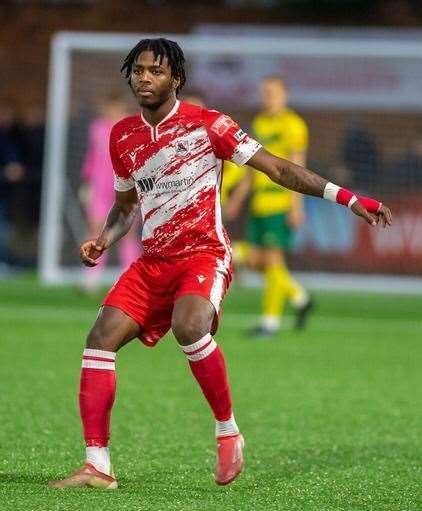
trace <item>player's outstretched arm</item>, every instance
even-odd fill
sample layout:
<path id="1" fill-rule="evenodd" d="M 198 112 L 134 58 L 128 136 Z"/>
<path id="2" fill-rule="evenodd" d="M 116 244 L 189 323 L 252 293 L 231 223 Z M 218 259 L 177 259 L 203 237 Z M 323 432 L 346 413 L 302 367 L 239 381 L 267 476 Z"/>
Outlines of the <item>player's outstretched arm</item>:
<path id="1" fill-rule="evenodd" d="M 324 198 L 349 207 L 356 215 L 360 216 L 370 224 L 375 226 L 379 221 L 385 227 L 392 224 L 392 216 L 389 208 L 374 199 L 358 196 L 347 190 L 329 182 L 317 174 L 294 163 L 288 160 L 274 156 L 263 148 L 260 148 L 255 154 L 247 163 L 249 165 L 265 173 L 275 182 L 289 189 L 308 195 Z"/>
<path id="2" fill-rule="evenodd" d="M 95 239 L 88 240 L 83 243 L 80 248 L 80 257 L 84 265 L 91 267 L 96 266 L 97 260 L 104 251 L 121 238 L 128 232 L 135 218 L 138 207 L 138 200 L 135 188 L 125 192 L 116 191 L 114 203 L 108 214 L 105 224 L 99 236 Z"/>

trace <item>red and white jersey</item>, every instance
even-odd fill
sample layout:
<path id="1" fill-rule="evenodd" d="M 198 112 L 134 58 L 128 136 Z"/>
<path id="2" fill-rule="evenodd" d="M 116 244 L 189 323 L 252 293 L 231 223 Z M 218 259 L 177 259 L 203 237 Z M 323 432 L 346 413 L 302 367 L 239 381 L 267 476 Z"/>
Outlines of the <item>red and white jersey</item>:
<path id="1" fill-rule="evenodd" d="M 239 165 L 245 164 L 262 146 L 244 133 L 231 118 L 216 111 L 177 101 L 171 112 L 157 126 L 151 126 L 141 114 L 125 118 L 113 127 L 110 137 L 110 151 L 115 177 L 114 187 L 118 191 L 127 191 L 135 187 L 139 198 L 143 222 L 142 239 L 144 254 L 156 257 L 173 258 L 187 257 L 191 254 L 201 252 L 214 254 L 228 264 L 231 253 L 228 237 L 222 225 L 219 193 L 222 176 L 223 160 L 230 160 Z"/>

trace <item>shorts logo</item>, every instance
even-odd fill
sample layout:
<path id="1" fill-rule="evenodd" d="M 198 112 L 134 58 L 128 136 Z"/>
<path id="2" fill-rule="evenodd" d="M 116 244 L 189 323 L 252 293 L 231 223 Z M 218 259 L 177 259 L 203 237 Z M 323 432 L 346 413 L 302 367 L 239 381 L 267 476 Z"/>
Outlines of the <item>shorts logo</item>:
<path id="1" fill-rule="evenodd" d="M 182 156 L 180 157 L 186 156 L 189 152 L 189 141 L 187 140 L 178 140 L 176 143 L 175 152 L 177 156 Z"/>
<path id="2" fill-rule="evenodd" d="M 206 276 L 202 275 L 197 275 L 197 278 L 200 284 L 201 282 L 201 284 L 206 280 Z"/>
<path id="3" fill-rule="evenodd" d="M 236 124 L 229 116 L 225 115 L 220 115 L 216 120 L 211 126 L 211 130 L 219 136 L 223 136 L 231 127 L 236 126 Z"/>
<path id="4" fill-rule="evenodd" d="M 239 129 L 234 135 L 235 140 L 238 142 L 240 142 L 246 135 L 246 133 L 241 129 Z"/>

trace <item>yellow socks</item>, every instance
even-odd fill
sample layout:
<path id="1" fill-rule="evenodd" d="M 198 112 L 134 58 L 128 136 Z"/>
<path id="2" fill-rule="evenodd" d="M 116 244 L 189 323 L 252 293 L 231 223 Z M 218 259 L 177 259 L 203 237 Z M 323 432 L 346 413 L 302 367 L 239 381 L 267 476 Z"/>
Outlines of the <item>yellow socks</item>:
<path id="1" fill-rule="evenodd" d="M 264 275 L 265 281 L 263 295 L 263 309 L 262 326 L 269 330 L 277 330 L 280 326 L 280 318 L 283 311 L 287 295 L 285 289 L 283 281 L 284 279 L 283 270 L 281 266 L 273 266 L 266 268 Z"/>
<path id="2" fill-rule="evenodd" d="M 276 330 L 280 327 L 280 323 L 286 300 L 289 299 L 292 303 L 294 307 L 300 307 L 307 303 L 309 298 L 307 293 L 291 276 L 286 266 L 277 265 L 266 268 L 264 276 L 265 280 L 265 285 L 263 295 L 263 309 L 262 326 L 267 329 L 272 330 Z"/>
<path id="3" fill-rule="evenodd" d="M 309 298 L 307 291 L 292 277 L 286 266 L 280 268 L 282 269 L 283 275 L 282 281 L 287 295 L 287 297 L 294 307 L 302 307 L 308 302 Z"/>

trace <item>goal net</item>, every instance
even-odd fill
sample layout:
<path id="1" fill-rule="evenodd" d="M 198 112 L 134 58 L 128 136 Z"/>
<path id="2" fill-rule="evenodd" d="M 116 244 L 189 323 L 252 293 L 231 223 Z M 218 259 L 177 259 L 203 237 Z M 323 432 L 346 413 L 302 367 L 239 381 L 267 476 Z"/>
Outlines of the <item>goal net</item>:
<path id="1" fill-rule="evenodd" d="M 252 117 L 259 107 L 258 84 L 263 76 L 276 74 L 282 76 L 289 88 L 290 104 L 308 123 L 310 135 L 308 166 L 329 179 L 363 194 L 374 195 L 390 205 L 395 212 L 394 228 L 388 231 L 370 228 L 343 208 L 315 198 L 305 198 L 307 221 L 296 233 L 295 245 L 290 256 L 290 265 L 294 270 L 304 272 L 318 283 L 334 283 L 347 287 L 384 285 L 393 289 L 386 277 L 400 277 L 395 283 L 405 290 L 421 284 L 415 278 L 422 270 L 422 43 L 311 37 L 262 37 L 195 35 L 183 36 L 173 35 L 185 51 L 187 62 L 188 91 L 200 91 L 207 106 L 228 113 L 247 129 Z M 116 91 L 124 95 L 131 111 L 136 112 L 137 105 L 119 71 L 123 58 L 143 34 L 64 33 L 57 34 L 52 43 L 48 100 L 48 121 L 40 241 L 39 269 L 42 280 L 47 283 L 81 282 L 85 277 L 78 259 L 78 246 L 87 235 L 87 222 L 81 194 L 82 170 L 87 149 L 89 126 L 98 115 L 99 102 Z M 104 282 L 113 279 L 119 272 L 117 255 L 113 251 L 107 270 L 101 275 Z M 233 237 L 241 239 L 245 222 L 243 217 L 236 225 L 229 226 Z"/>

